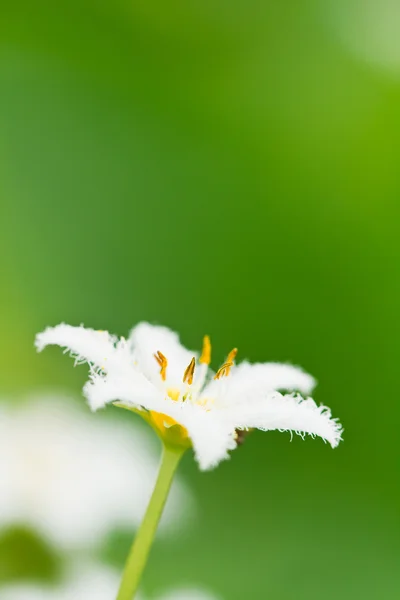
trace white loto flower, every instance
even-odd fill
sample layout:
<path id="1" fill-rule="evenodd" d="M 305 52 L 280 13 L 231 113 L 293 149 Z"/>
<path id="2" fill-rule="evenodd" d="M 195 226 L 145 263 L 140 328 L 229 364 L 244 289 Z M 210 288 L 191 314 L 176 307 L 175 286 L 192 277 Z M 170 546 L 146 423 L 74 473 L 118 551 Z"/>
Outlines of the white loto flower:
<path id="1" fill-rule="evenodd" d="M 177 334 L 168 329 L 143 322 L 134 327 L 128 339 L 116 337 L 105 332 L 62 324 L 48 328 L 36 336 L 36 347 L 40 351 L 47 345 L 59 345 L 71 353 L 77 363 L 89 362 L 90 378 L 83 391 L 92 409 L 96 410 L 111 402 L 138 413 L 150 423 L 167 444 L 175 444 L 193 448 L 201 470 L 214 468 L 220 461 L 229 457 L 228 452 L 236 447 L 241 437 L 241 430 L 252 429 L 293 431 L 301 435 L 308 434 L 321 437 L 335 448 L 341 440 L 342 428 L 326 406 L 319 406 L 310 398 L 304 398 L 297 393 L 281 394 L 278 390 L 297 391 L 306 396 L 311 393 L 316 381 L 298 367 L 276 363 L 251 364 L 244 362 L 235 366 L 236 349 L 232 350 L 216 373 L 210 371 L 211 347 L 209 337 L 205 336 L 201 355 L 188 350 L 181 345 Z"/>
<path id="2" fill-rule="evenodd" d="M 28 525 L 36 530 L 57 548 L 73 550 L 97 546 L 106 535 L 115 528 L 131 528 L 140 524 L 150 496 L 158 465 L 157 450 L 145 429 L 139 427 L 132 436 L 132 429 L 128 424 L 101 418 L 96 422 L 87 414 L 78 409 L 74 402 L 64 403 L 59 395 L 52 395 L 38 399 L 33 397 L 16 405 L 6 402 L 0 402 L 0 529 L 15 524 Z M 194 505 L 192 495 L 177 477 L 161 523 L 161 532 L 183 526 Z"/>
<path id="3" fill-rule="evenodd" d="M 76 565 L 72 565 L 61 584 L 57 587 L 32 583 L 4 585 L 0 590 L 0 600 L 111 600 L 116 597 L 119 585 L 119 574 L 113 568 L 86 562 Z M 157 596 L 157 600 L 219 600 L 209 592 L 192 587 L 172 590 L 161 596 Z M 144 600 L 143 596 L 139 594 L 136 600 Z"/>

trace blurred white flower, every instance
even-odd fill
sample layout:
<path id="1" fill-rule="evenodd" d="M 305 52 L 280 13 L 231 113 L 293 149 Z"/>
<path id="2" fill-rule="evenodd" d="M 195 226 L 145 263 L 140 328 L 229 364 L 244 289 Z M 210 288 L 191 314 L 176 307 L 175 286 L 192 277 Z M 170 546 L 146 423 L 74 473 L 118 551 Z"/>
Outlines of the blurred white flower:
<path id="1" fill-rule="evenodd" d="M 48 585 L 34 583 L 18 584 L 11 584 L 0 589 L 0 596 L 1 600 L 114 600 L 118 591 L 119 577 L 118 573 L 112 569 L 103 565 L 94 565 L 90 563 L 84 563 L 78 566 L 73 566 L 66 575 L 65 580 L 61 585 L 55 587 Z"/>
<path id="2" fill-rule="evenodd" d="M 169 591 L 161 596 L 156 598 L 156 600 L 217 600 L 221 598 L 219 596 L 218 599 L 215 595 L 208 591 L 194 588 L 186 588 L 186 587 Z M 138 600 L 141 600 L 139 596 Z"/>
<path id="3" fill-rule="evenodd" d="M 83 548 L 97 545 L 108 532 L 117 527 L 131 529 L 139 525 L 147 505 L 157 473 L 159 451 L 151 435 L 133 423 L 112 422 L 100 415 L 97 420 L 76 407 L 71 399 L 63 401 L 58 397 L 32 400 L 13 406 L 4 402 L 0 403 L 0 527 L 18 524 L 31 526 L 57 546 L 64 549 Z M 161 524 L 161 532 L 167 527 L 169 531 L 177 526 L 181 527 L 193 506 L 192 496 L 178 479 L 174 484 Z"/>
<path id="4" fill-rule="evenodd" d="M 98 331 L 62 324 L 39 333 L 35 342 L 39 351 L 48 345 L 55 344 L 70 350 L 77 363 L 90 362 L 90 380 L 83 389 L 94 411 L 109 402 L 119 401 L 119 405 L 139 413 L 156 429 L 160 436 L 170 443 L 188 447 L 193 446 L 200 468 L 209 469 L 228 457 L 228 452 L 237 446 L 239 429 L 256 428 L 267 430 L 290 430 L 302 435 L 306 433 L 323 437 L 335 448 L 341 439 L 341 425 L 332 417 L 328 407 L 319 406 L 310 398 L 306 399 L 294 394 L 283 395 L 274 390 L 298 390 L 305 394 L 311 393 L 316 381 L 299 368 L 284 364 L 270 363 L 252 365 L 245 362 L 236 367 L 234 363 L 237 350 L 232 350 L 215 375 L 209 368 L 211 357 L 211 345 L 208 336 L 204 338 L 202 355 L 189 351 L 181 345 L 177 334 L 166 328 L 140 323 L 132 331 L 128 340 L 119 339 L 105 331 Z"/>
<path id="5" fill-rule="evenodd" d="M 400 2 L 396 0 L 331 0 L 330 6 L 324 1 L 321 5 L 325 20 L 329 18 L 329 24 L 343 44 L 355 57 L 373 66 L 385 70 L 400 78 Z"/>
<path id="6" fill-rule="evenodd" d="M 84 563 L 70 569 L 63 584 L 56 587 L 33 584 L 17 584 L 0 587 L 0 600 L 114 600 L 118 592 L 119 580 L 119 575 L 117 571 L 103 565 L 96 565 L 89 563 Z M 170 591 L 164 595 L 158 596 L 153 600 L 219 600 L 209 592 L 194 588 L 182 588 Z M 149 600 L 140 594 L 136 596 L 136 600 Z"/>

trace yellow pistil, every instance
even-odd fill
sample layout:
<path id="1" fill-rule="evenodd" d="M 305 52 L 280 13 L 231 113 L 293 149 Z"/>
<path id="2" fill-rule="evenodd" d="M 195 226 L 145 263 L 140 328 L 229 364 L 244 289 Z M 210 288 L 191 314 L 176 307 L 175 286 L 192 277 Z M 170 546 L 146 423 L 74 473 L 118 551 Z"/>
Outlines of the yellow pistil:
<path id="1" fill-rule="evenodd" d="M 186 381 L 190 386 L 193 382 L 193 378 L 195 369 L 195 357 L 193 357 L 190 363 L 187 368 L 186 368 L 184 373 L 183 380 L 184 384 Z"/>
<path id="2" fill-rule="evenodd" d="M 209 365 L 211 361 L 211 346 L 210 337 L 206 334 L 203 339 L 203 344 L 202 353 L 199 360 L 199 363 Z"/>
<path id="3" fill-rule="evenodd" d="M 154 354 L 154 358 L 155 358 L 160 367 L 160 375 L 163 381 L 167 380 L 166 379 L 166 371 L 168 363 L 167 358 L 163 355 L 161 351 L 156 351 L 158 352 Z"/>
<path id="4" fill-rule="evenodd" d="M 238 351 L 235 347 L 228 355 L 226 362 L 219 368 L 214 378 L 215 380 L 219 379 L 224 376 L 228 376 L 230 372 L 232 365 L 233 367 L 235 357 L 236 357 Z"/>

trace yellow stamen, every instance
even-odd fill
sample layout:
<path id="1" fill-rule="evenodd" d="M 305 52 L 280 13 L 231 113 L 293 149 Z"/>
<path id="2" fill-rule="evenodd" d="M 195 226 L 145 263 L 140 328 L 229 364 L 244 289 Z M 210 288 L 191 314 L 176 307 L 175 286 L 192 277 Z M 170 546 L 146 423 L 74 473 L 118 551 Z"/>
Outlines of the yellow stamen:
<path id="1" fill-rule="evenodd" d="M 232 365 L 233 367 L 235 357 L 236 357 L 238 351 L 237 348 L 235 348 L 228 354 L 226 362 L 219 368 L 214 378 L 215 379 L 219 379 L 224 376 L 228 376 L 230 372 Z"/>
<path id="2" fill-rule="evenodd" d="M 193 382 L 193 378 L 195 367 L 195 357 L 193 357 L 190 363 L 186 369 L 185 370 L 183 378 L 183 382 L 187 382 L 190 386 Z"/>
<path id="3" fill-rule="evenodd" d="M 214 378 L 215 380 L 219 379 L 224 376 L 228 376 L 231 368 L 233 366 L 233 362 L 226 362 L 219 368 Z"/>
<path id="4" fill-rule="evenodd" d="M 233 348 L 229 354 L 226 360 L 227 363 L 232 362 L 235 360 L 238 350 L 237 348 Z"/>
<path id="5" fill-rule="evenodd" d="M 160 367 L 160 374 L 163 381 L 167 380 L 166 379 L 166 371 L 168 363 L 167 358 L 163 355 L 161 351 L 157 351 L 154 355 L 155 358 Z"/>
<path id="6" fill-rule="evenodd" d="M 211 361 L 211 345 L 210 338 L 207 334 L 203 339 L 203 344 L 202 353 L 199 360 L 200 363 L 203 364 L 209 365 Z"/>

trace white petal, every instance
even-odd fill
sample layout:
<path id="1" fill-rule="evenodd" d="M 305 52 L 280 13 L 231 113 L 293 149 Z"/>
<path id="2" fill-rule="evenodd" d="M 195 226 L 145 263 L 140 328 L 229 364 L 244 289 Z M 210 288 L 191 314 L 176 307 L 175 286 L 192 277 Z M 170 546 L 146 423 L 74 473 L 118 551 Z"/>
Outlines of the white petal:
<path id="1" fill-rule="evenodd" d="M 87 362 L 91 363 L 97 367 L 106 369 L 108 363 L 114 356 L 116 352 L 115 346 L 117 338 L 104 331 L 98 331 L 81 326 L 77 327 L 64 324 L 60 324 L 56 326 L 47 328 L 36 336 L 35 344 L 38 351 L 42 351 L 47 345 L 57 345 L 70 351 L 72 356 L 76 359 L 76 363 Z"/>
<path id="2" fill-rule="evenodd" d="M 91 409 L 95 411 L 103 407 L 109 402 L 119 401 L 133 407 L 138 408 L 144 407 L 148 410 L 154 410 L 159 411 L 160 407 L 164 401 L 164 395 L 143 376 L 136 371 L 131 374 L 124 374 L 124 376 L 112 375 L 103 376 L 95 374 L 91 374 L 90 381 L 85 384 L 84 389 L 84 394 L 88 401 Z"/>
<path id="3" fill-rule="evenodd" d="M 221 410 L 225 413 L 225 418 L 238 428 L 256 428 L 264 430 L 272 430 L 293 431 L 301 435 L 308 434 L 319 436 L 330 443 L 333 448 L 337 446 L 342 438 L 342 427 L 331 415 L 329 408 L 322 406 L 317 406 L 313 399 L 309 398 L 304 400 L 300 396 L 292 395 L 283 395 L 276 392 L 254 400 L 247 405 L 242 404 Z"/>
<path id="4" fill-rule="evenodd" d="M 203 398 L 215 398 L 220 405 L 243 403 L 247 404 L 253 398 L 274 390 L 298 391 L 306 395 L 312 392 L 316 382 L 313 377 L 295 366 L 279 363 L 261 363 L 251 364 L 247 362 L 242 362 L 237 367 L 233 367 L 229 375 L 220 379 L 211 381 L 202 392 Z"/>
<path id="5" fill-rule="evenodd" d="M 178 334 L 165 327 L 155 326 L 143 321 L 133 328 L 129 337 L 129 341 L 135 362 L 140 370 L 152 381 L 158 386 L 162 385 L 164 386 L 182 389 L 182 381 L 184 372 L 193 357 L 197 357 L 197 353 L 186 349 L 180 342 Z M 167 378 L 164 384 L 160 377 L 160 368 L 153 355 L 160 350 L 167 359 L 168 363 L 166 374 Z"/>
<path id="6" fill-rule="evenodd" d="M 230 458 L 229 451 L 236 448 L 235 434 L 235 430 L 230 423 L 219 418 L 215 411 L 206 411 L 202 408 L 195 405 L 176 403 L 176 407 L 171 407 L 167 414 L 186 427 L 188 433 L 193 445 L 195 456 L 201 470 L 209 470 L 214 468 L 222 461 Z"/>

